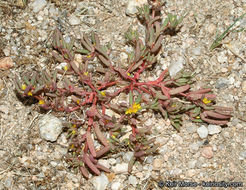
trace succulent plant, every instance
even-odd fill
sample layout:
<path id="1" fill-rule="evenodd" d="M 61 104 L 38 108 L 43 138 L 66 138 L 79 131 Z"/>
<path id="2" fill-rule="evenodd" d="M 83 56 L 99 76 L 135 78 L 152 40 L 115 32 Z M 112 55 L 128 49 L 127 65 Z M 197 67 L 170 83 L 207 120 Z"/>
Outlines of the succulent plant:
<path id="1" fill-rule="evenodd" d="M 128 63 L 128 68 L 123 68 L 118 65 L 113 65 L 109 54 L 110 50 L 108 46 L 101 45 L 99 37 L 96 33 L 84 34 L 81 40 L 82 49 L 76 49 L 74 46 L 74 38 L 69 42 L 65 41 L 59 29 L 54 31 L 53 42 L 53 49 L 52 54 L 56 61 L 68 63 L 63 69 L 59 69 L 51 73 L 47 71 L 43 71 L 39 73 L 35 72 L 22 76 L 22 79 L 16 79 L 16 91 L 23 97 L 32 97 L 38 100 L 41 108 L 47 110 L 52 110 L 68 114 L 76 112 L 84 116 L 84 123 L 77 117 L 72 119 L 66 127 L 69 141 L 69 154 L 66 158 L 71 167 L 77 168 L 81 172 L 85 178 L 89 178 L 89 172 L 99 176 L 100 171 L 109 172 L 111 171 L 97 162 L 99 158 L 118 151 L 129 150 L 134 151 L 134 154 L 130 161 L 128 171 L 131 172 L 133 164 L 137 160 L 142 160 L 148 155 L 154 153 L 160 145 L 155 143 L 155 138 L 148 138 L 148 134 L 152 132 L 150 127 L 142 127 L 139 125 L 138 116 L 144 111 L 152 110 L 160 113 L 165 119 L 169 118 L 173 126 L 179 131 L 182 124 L 182 115 L 187 114 L 193 122 L 204 122 L 221 125 L 225 125 L 231 118 L 232 109 L 215 106 L 215 94 L 211 94 L 211 89 L 203 88 L 195 91 L 191 91 L 191 86 L 194 85 L 193 74 L 186 71 L 181 71 L 173 78 L 169 76 L 168 69 L 162 71 L 156 80 L 150 81 L 144 81 L 142 75 L 147 72 L 150 72 L 157 62 L 157 57 L 162 46 L 162 41 L 167 31 L 176 29 L 182 21 L 183 17 L 178 18 L 176 15 L 168 14 L 167 18 L 163 20 L 160 14 L 160 9 L 162 4 L 157 1 L 153 1 L 139 9 L 139 19 L 144 23 L 146 30 L 144 42 L 137 31 L 130 28 L 125 35 L 127 42 L 133 46 L 134 50 L 129 54 Z M 122 93 L 129 94 L 129 105 L 122 103 L 113 104 L 112 100 Z M 101 65 L 95 68 L 96 72 L 90 72 L 87 65 L 96 58 Z M 74 60 L 75 52 L 83 55 L 83 62 L 78 64 Z M 125 124 L 131 125 L 131 133 L 129 138 L 122 138 L 126 133 Z M 111 109 L 121 117 L 110 116 L 106 114 L 106 109 Z M 58 73 L 62 74 L 63 85 L 58 85 L 57 76 Z M 106 89 L 111 88 L 113 86 L 115 90 L 113 92 Z M 78 80 L 71 80 L 72 76 Z"/>

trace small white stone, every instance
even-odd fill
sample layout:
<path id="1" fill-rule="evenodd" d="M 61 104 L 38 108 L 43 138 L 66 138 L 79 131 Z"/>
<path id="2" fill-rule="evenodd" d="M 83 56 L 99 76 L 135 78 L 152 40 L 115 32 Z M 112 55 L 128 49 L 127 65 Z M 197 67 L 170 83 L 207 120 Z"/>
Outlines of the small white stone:
<path id="1" fill-rule="evenodd" d="M 43 20 L 43 16 L 41 15 L 37 15 L 37 19 L 38 21 L 42 21 Z"/>
<path id="2" fill-rule="evenodd" d="M 128 164 L 126 163 L 123 163 L 119 164 L 115 164 L 117 165 L 112 167 L 112 171 L 117 174 L 122 173 L 126 173 L 128 170 Z"/>
<path id="3" fill-rule="evenodd" d="M 170 64 L 169 69 L 170 76 L 173 78 L 178 72 L 182 70 L 185 64 L 185 59 L 181 56 L 179 56 L 177 60 L 178 61 L 174 61 Z"/>
<path id="4" fill-rule="evenodd" d="M 106 175 L 102 172 L 100 176 L 93 177 L 91 181 L 92 181 L 93 187 L 94 185 L 95 190 L 104 190 L 106 189 L 109 182 L 109 181 Z"/>
<path id="5" fill-rule="evenodd" d="M 116 164 L 116 160 L 113 158 L 112 158 L 108 159 L 108 160 L 110 164 L 111 165 L 115 165 Z"/>
<path id="6" fill-rule="evenodd" d="M 52 167 L 56 167 L 58 165 L 57 162 L 53 161 L 51 161 L 50 164 Z"/>
<path id="7" fill-rule="evenodd" d="M 74 26 L 75 25 L 79 25 L 81 21 L 80 20 L 79 18 L 72 14 L 72 15 L 69 16 L 69 23 Z"/>
<path id="8" fill-rule="evenodd" d="M 132 157 L 134 154 L 133 152 L 127 152 L 123 155 L 123 159 L 125 162 L 129 162 Z"/>
<path id="9" fill-rule="evenodd" d="M 208 127 L 208 134 L 211 135 L 220 133 L 222 129 L 219 125 L 211 125 L 211 123 Z"/>
<path id="10" fill-rule="evenodd" d="M 110 168 L 110 164 L 108 160 L 99 159 L 98 162 L 100 164 L 108 168 Z"/>
<path id="11" fill-rule="evenodd" d="M 197 56 L 201 55 L 201 47 L 195 47 L 192 51 L 193 54 Z"/>
<path id="12" fill-rule="evenodd" d="M 138 182 L 137 183 L 137 178 L 134 176 L 133 175 L 129 176 L 129 180 L 128 178 L 130 184 L 134 186 L 135 187 L 136 186 Z"/>
<path id="13" fill-rule="evenodd" d="M 34 13 L 38 13 L 40 11 L 45 7 L 47 3 L 46 0 L 36 0 L 30 5 L 32 8 Z"/>
<path id="14" fill-rule="evenodd" d="M 121 183 L 119 182 L 114 182 L 111 184 L 111 188 L 112 190 L 116 190 L 123 189 L 121 187 Z"/>
<path id="15" fill-rule="evenodd" d="M 0 112 L 3 112 L 4 114 L 8 114 L 9 110 L 9 108 L 5 105 L 0 105 Z"/>
<path id="16" fill-rule="evenodd" d="M 137 7 L 141 7 L 143 4 L 147 4 L 147 0 L 128 0 L 128 2 L 126 8 L 126 12 L 125 10 L 126 15 L 134 17 L 132 16 L 135 16 L 138 11 Z"/>
<path id="17" fill-rule="evenodd" d="M 53 142 L 57 140 L 58 137 L 61 133 L 63 128 L 62 123 L 59 119 L 54 116 L 50 115 L 45 115 L 40 119 L 38 123 L 40 135 L 42 139 Z"/>
<path id="18" fill-rule="evenodd" d="M 246 151 L 241 151 L 243 152 L 240 152 L 239 156 L 239 160 L 243 160 L 246 159 Z"/>
<path id="19" fill-rule="evenodd" d="M 54 5 L 51 5 L 50 10 L 49 8 L 49 12 L 50 16 L 58 16 L 58 12 L 59 14 L 58 9 L 59 8 L 55 8 Z"/>
<path id="20" fill-rule="evenodd" d="M 208 136 L 208 129 L 203 125 L 197 129 L 197 132 L 200 138 L 204 139 L 205 138 Z"/>
<path id="21" fill-rule="evenodd" d="M 190 160 L 188 163 L 188 167 L 191 169 L 195 168 L 197 161 L 198 160 Z"/>
<path id="22" fill-rule="evenodd" d="M 245 94 L 246 92 L 246 81 L 243 81 L 241 85 L 242 90 Z"/>

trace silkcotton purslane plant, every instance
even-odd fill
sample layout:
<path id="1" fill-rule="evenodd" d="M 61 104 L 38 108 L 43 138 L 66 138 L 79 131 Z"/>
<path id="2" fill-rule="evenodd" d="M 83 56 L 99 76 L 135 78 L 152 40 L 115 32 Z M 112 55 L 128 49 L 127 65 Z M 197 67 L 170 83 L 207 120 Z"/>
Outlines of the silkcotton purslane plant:
<path id="1" fill-rule="evenodd" d="M 64 69 L 58 69 L 52 72 L 48 71 L 43 71 L 39 73 L 32 72 L 25 75 L 20 79 L 16 76 L 16 89 L 19 95 L 36 100 L 41 109 L 65 113 L 69 119 L 65 126 L 69 141 L 69 153 L 66 159 L 71 166 L 79 170 L 85 178 L 89 178 L 89 171 L 99 176 L 101 171 L 110 172 L 108 168 L 99 164 L 98 159 L 107 155 L 122 151 L 133 150 L 134 154 L 129 163 L 128 171 L 131 173 L 135 160 L 142 161 L 147 155 L 154 154 L 160 145 L 155 142 L 155 138 L 147 138 L 151 132 L 151 127 L 141 127 L 138 116 L 144 112 L 151 110 L 161 113 L 164 118 L 170 120 L 175 129 L 179 131 L 182 124 L 182 114 L 188 115 L 193 122 L 205 122 L 213 124 L 224 125 L 230 120 L 232 109 L 215 105 L 215 95 L 211 93 L 211 89 L 204 88 L 191 92 L 191 85 L 193 85 L 192 74 L 186 71 L 181 71 L 173 78 L 169 77 L 168 69 L 162 71 L 156 80 L 144 82 L 141 76 L 151 71 L 157 62 L 157 57 L 160 51 L 164 37 L 170 31 L 175 32 L 184 17 L 178 18 L 170 13 L 164 21 L 160 15 L 162 4 L 157 1 L 153 1 L 139 9 L 138 17 L 146 28 L 144 42 L 137 31 L 130 28 L 125 36 L 128 44 L 132 45 L 134 51 L 130 53 L 127 63 L 128 67 L 124 68 L 119 65 L 113 65 L 109 55 L 110 50 L 108 46 L 102 46 L 97 33 L 85 34 L 81 40 L 82 49 L 75 49 L 73 38 L 69 43 L 64 40 L 63 36 L 59 30 L 54 30 L 52 56 L 59 62 L 66 62 Z M 129 104 L 121 102 L 114 104 L 113 102 L 122 92 L 129 95 Z M 74 60 L 75 52 L 83 55 L 83 63 L 76 64 Z M 92 62 L 97 61 L 99 65 L 94 72 L 90 71 L 87 66 Z M 126 133 L 126 125 L 131 126 L 131 134 L 126 138 L 122 138 Z M 120 117 L 106 115 L 107 108 L 113 111 Z M 59 86 L 57 77 L 60 73 L 63 77 L 63 84 Z M 73 117 L 74 112 L 84 117 L 84 122 L 79 116 Z M 72 80 L 75 76 L 78 80 Z"/>

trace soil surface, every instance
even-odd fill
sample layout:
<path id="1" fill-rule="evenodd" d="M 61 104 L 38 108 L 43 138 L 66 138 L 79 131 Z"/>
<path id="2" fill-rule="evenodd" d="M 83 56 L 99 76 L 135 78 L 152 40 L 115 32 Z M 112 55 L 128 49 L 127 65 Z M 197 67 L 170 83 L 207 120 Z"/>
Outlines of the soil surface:
<path id="1" fill-rule="evenodd" d="M 31 104 L 26 100 L 21 100 L 17 97 L 14 86 L 15 76 L 19 76 L 24 72 L 34 70 L 53 69 L 59 65 L 51 56 L 51 35 L 55 28 L 59 28 L 65 37 L 74 36 L 77 41 L 74 46 L 81 47 L 79 41 L 84 33 L 97 32 L 103 44 L 110 42 L 112 47 L 112 61 L 124 63 L 127 55 L 123 53 L 130 48 L 125 44 L 124 34 L 131 25 L 143 32 L 143 27 L 138 21 L 136 17 L 130 17 L 125 14 L 127 0 L 86 0 L 82 1 L 76 0 L 66 1 L 56 0 L 44 1 L 45 5 L 36 11 L 31 0 L 25 5 L 25 0 L 0 0 L 0 58 L 11 57 L 14 63 L 12 68 L 5 70 L 0 70 L 0 189 L 22 190 L 31 189 L 125 189 L 166 189 L 168 179 L 175 186 L 174 181 L 187 182 L 193 182 L 197 189 L 222 189 L 218 187 L 203 187 L 201 182 L 218 182 L 225 181 L 224 185 L 229 185 L 233 182 L 231 189 L 245 189 L 246 183 L 246 82 L 246 17 L 239 20 L 222 41 L 221 45 L 212 51 L 208 49 L 215 39 L 217 34 L 222 34 L 236 19 L 246 12 L 246 0 L 231 0 L 223 1 L 215 0 L 199 1 L 175 0 L 167 0 L 162 12 L 164 18 L 170 13 L 181 15 L 186 14 L 179 32 L 173 36 L 167 35 L 163 41 L 163 48 L 157 64 L 149 77 L 156 77 L 160 71 L 177 62 L 182 62 L 184 68 L 188 68 L 194 72 L 196 81 L 195 88 L 209 85 L 217 96 L 217 105 L 232 107 L 234 110 L 232 119 L 227 125 L 214 134 L 207 134 L 204 139 L 199 136 L 197 129 L 203 126 L 207 129 L 209 125 L 205 123 L 201 124 L 193 123 L 185 116 L 184 123 L 179 133 L 171 126 L 169 121 L 153 113 L 146 114 L 148 125 L 152 125 L 153 134 L 162 145 L 157 154 L 147 157 L 143 163 L 136 163 L 131 174 L 124 171 L 131 152 L 119 154 L 110 158 L 104 158 L 101 162 L 113 171 L 109 174 L 103 174 L 99 177 L 92 176 L 87 180 L 73 170 L 69 169 L 63 157 L 67 152 L 67 143 L 65 134 L 61 134 L 56 142 L 49 142 L 42 139 L 39 134 L 38 121 L 44 114 L 52 114 L 57 116 L 54 112 L 41 113 L 35 104 Z M 238 184 L 241 186 L 243 182 L 244 187 L 234 187 Z"/>

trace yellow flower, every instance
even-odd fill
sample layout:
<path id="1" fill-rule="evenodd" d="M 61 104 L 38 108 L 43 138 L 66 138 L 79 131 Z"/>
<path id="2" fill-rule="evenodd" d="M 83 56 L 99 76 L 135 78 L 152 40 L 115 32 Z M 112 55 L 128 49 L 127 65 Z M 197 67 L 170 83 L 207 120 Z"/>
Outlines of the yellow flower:
<path id="1" fill-rule="evenodd" d="M 116 138 L 115 135 L 111 135 L 111 136 L 114 140 Z"/>
<path id="2" fill-rule="evenodd" d="M 128 76 L 130 76 L 130 73 L 127 73 Z"/>
<path id="3" fill-rule="evenodd" d="M 200 116 L 196 116 L 196 119 L 200 119 Z"/>
<path id="4" fill-rule="evenodd" d="M 44 100 L 39 100 L 39 103 L 37 104 L 42 105 L 45 103 Z"/>
<path id="5" fill-rule="evenodd" d="M 106 95 L 104 91 L 102 91 L 99 93 L 103 96 L 107 96 Z"/>
<path id="6" fill-rule="evenodd" d="M 71 144 L 70 149 L 73 149 L 75 147 L 74 144 Z"/>
<path id="7" fill-rule="evenodd" d="M 67 71 L 68 69 L 67 64 L 65 67 L 64 65 L 64 70 Z"/>
<path id="8" fill-rule="evenodd" d="M 78 105 L 80 102 L 79 100 L 76 101 Z"/>
<path id="9" fill-rule="evenodd" d="M 84 72 L 84 75 L 87 76 L 88 74 L 88 72 Z"/>
<path id="10" fill-rule="evenodd" d="M 211 103 L 211 100 L 209 100 L 206 98 L 205 98 L 202 100 L 204 104 L 206 104 Z"/>
<path id="11" fill-rule="evenodd" d="M 71 132 L 73 135 L 77 133 L 76 132 L 75 130 L 71 130 L 73 131 Z"/>
<path id="12" fill-rule="evenodd" d="M 24 90 L 26 89 L 26 85 L 24 84 L 22 84 L 21 89 Z"/>
<path id="13" fill-rule="evenodd" d="M 73 124 L 72 127 L 75 128 L 76 128 L 76 124 Z"/>
<path id="14" fill-rule="evenodd" d="M 139 104 L 134 103 L 131 107 L 126 110 L 125 114 L 130 114 L 135 113 L 141 109 L 141 105 Z"/>
<path id="15" fill-rule="evenodd" d="M 32 96 L 32 92 L 30 90 L 27 95 L 30 96 Z"/>
<path id="16" fill-rule="evenodd" d="M 93 57 L 90 55 L 85 56 L 88 58 L 89 58 Z"/>

